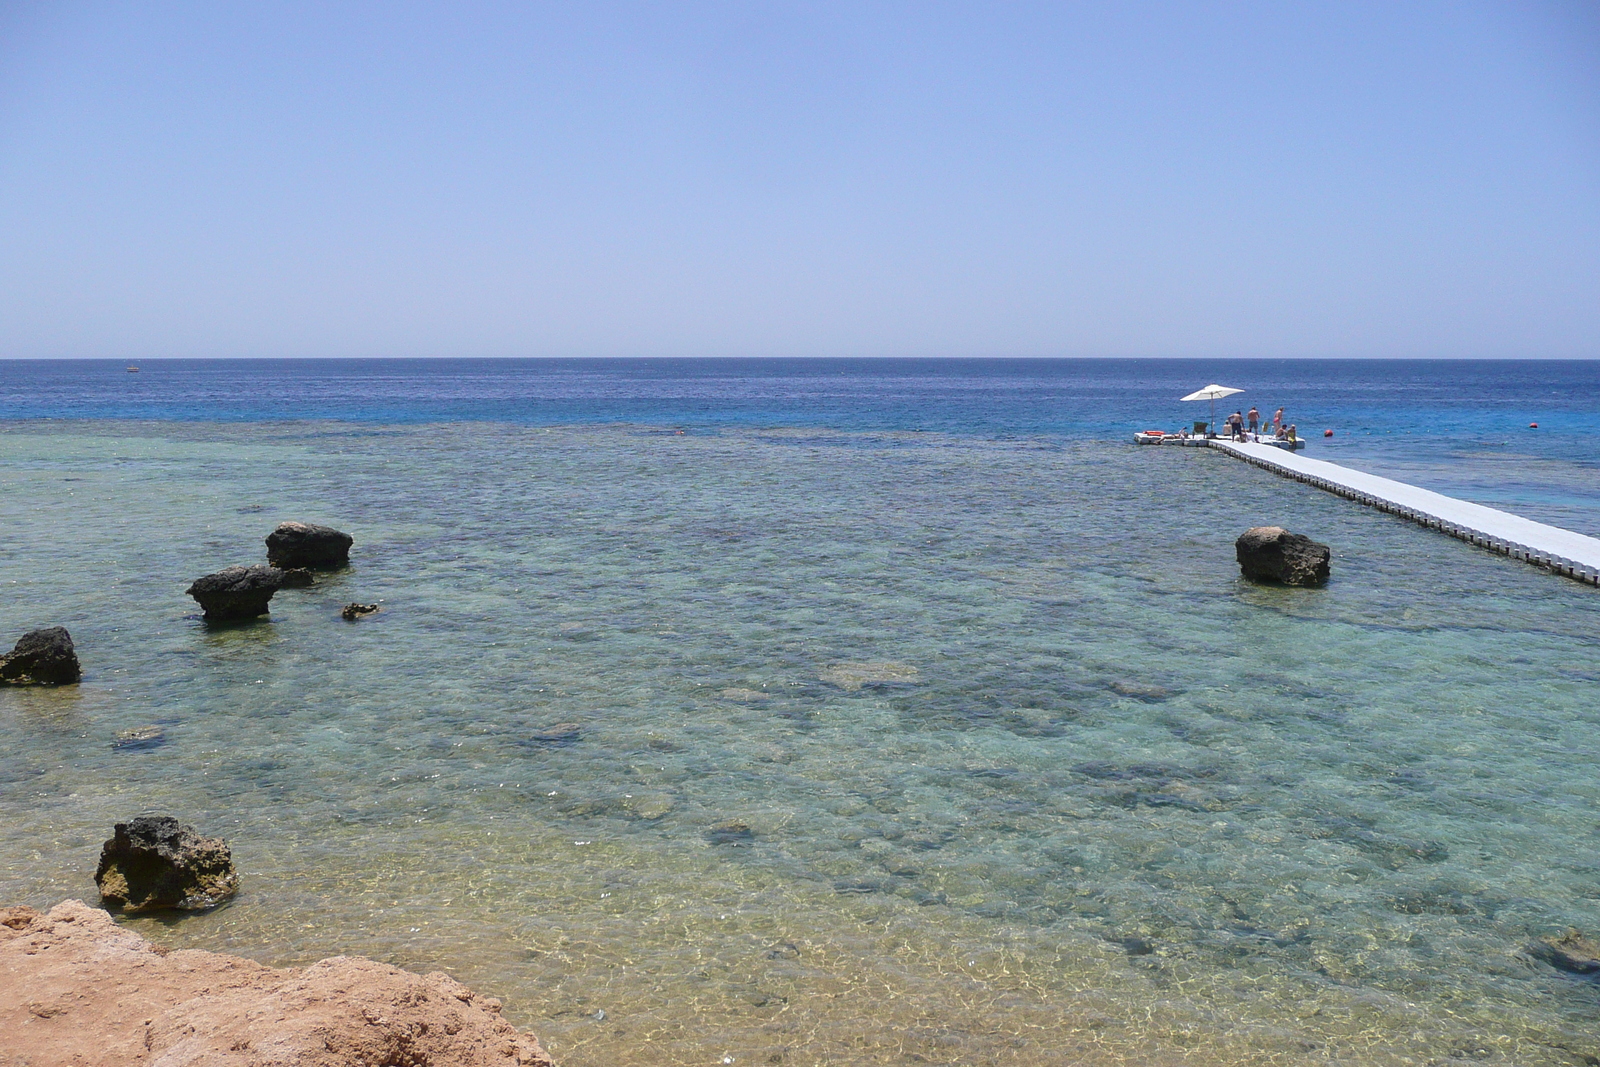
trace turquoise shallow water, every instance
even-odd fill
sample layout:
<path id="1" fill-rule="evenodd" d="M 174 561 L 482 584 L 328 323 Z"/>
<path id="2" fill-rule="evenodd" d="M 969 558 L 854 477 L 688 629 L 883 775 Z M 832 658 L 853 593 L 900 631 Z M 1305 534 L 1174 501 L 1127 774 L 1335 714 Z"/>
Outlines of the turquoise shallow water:
<path id="1" fill-rule="evenodd" d="M 1600 1052 L 1600 987 L 1528 958 L 1528 941 L 1569 927 L 1600 931 L 1600 593 L 1208 453 L 1029 437 L 995 441 L 929 433 L 748 430 L 686 435 L 628 426 L 40 423 L 10 423 L 0 441 L 1 633 L 60 623 L 72 629 L 88 673 L 77 689 L 0 692 L 7 752 L 0 764 L 0 884 L 8 901 L 93 897 L 92 867 L 114 820 L 167 811 L 232 840 L 246 888 L 231 906 L 175 922 L 133 921 L 149 937 L 290 964 L 348 951 L 453 974 L 498 997 L 567 1064 L 696 1063 L 1581 1063 Z M 261 559 L 264 534 L 285 517 L 332 523 L 356 535 L 355 566 L 310 590 L 280 592 L 269 622 L 208 629 L 181 590 L 199 573 Z M 1323 591 L 1258 588 L 1239 581 L 1231 541 L 1264 521 L 1311 533 L 1335 546 L 1335 581 Z M 113 749 L 117 732 L 156 723 L 167 742 L 150 750 Z M 381 601 L 382 614 L 348 625 L 337 611 L 347 600 Z"/>

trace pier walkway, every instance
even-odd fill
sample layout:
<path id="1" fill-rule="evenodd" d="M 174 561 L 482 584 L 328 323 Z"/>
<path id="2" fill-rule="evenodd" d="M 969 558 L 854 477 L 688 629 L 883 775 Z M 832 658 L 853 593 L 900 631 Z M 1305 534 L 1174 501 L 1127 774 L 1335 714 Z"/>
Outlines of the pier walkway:
<path id="1" fill-rule="evenodd" d="M 1268 445 L 1212 439 L 1206 443 L 1254 465 L 1402 517 L 1494 551 L 1547 568 L 1556 573 L 1600 586 L 1600 540 L 1505 512 Z"/>

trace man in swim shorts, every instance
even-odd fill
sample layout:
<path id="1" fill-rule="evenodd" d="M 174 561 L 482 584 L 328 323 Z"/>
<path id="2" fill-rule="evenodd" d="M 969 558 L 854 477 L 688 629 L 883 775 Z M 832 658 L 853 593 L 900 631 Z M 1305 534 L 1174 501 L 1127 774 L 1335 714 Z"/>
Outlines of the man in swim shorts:
<path id="1" fill-rule="evenodd" d="M 1259 412 L 1254 405 L 1247 413 L 1248 421 L 1248 429 L 1251 434 L 1257 434 L 1259 430 Z"/>

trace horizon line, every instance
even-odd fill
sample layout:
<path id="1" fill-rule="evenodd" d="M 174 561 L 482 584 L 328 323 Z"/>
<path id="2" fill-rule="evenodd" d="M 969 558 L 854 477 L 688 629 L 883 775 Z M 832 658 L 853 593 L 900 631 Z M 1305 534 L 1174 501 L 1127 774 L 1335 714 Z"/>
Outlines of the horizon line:
<path id="1" fill-rule="evenodd" d="M 653 355 L 527 355 L 427 356 L 401 355 L 155 356 L 0 356 L 0 363 L 45 362 L 103 363 L 240 362 L 342 361 L 346 362 L 519 361 L 667 362 L 672 361 L 852 361 L 1039 362 L 1056 361 L 1140 361 L 1203 362 L 1227 361 L 1350 362 L 1600 362 L 1600 354 L 1585 356 L 1486 356 L 1236 355 L 1180 356 L 1110 355 L 1106 356 L 980 355 L 963 356 L 941 355 L 702 355 Z"/>

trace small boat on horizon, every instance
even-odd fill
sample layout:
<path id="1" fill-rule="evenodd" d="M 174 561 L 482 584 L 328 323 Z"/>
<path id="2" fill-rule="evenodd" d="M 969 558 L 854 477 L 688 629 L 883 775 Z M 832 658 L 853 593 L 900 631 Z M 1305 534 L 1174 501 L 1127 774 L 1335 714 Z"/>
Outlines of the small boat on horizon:
<path id="1" fill-rule="evenodd" d="M 141 369 L 137 366 L 129 365 L 126 369 L 128 373 L 138 373 Z"/>

